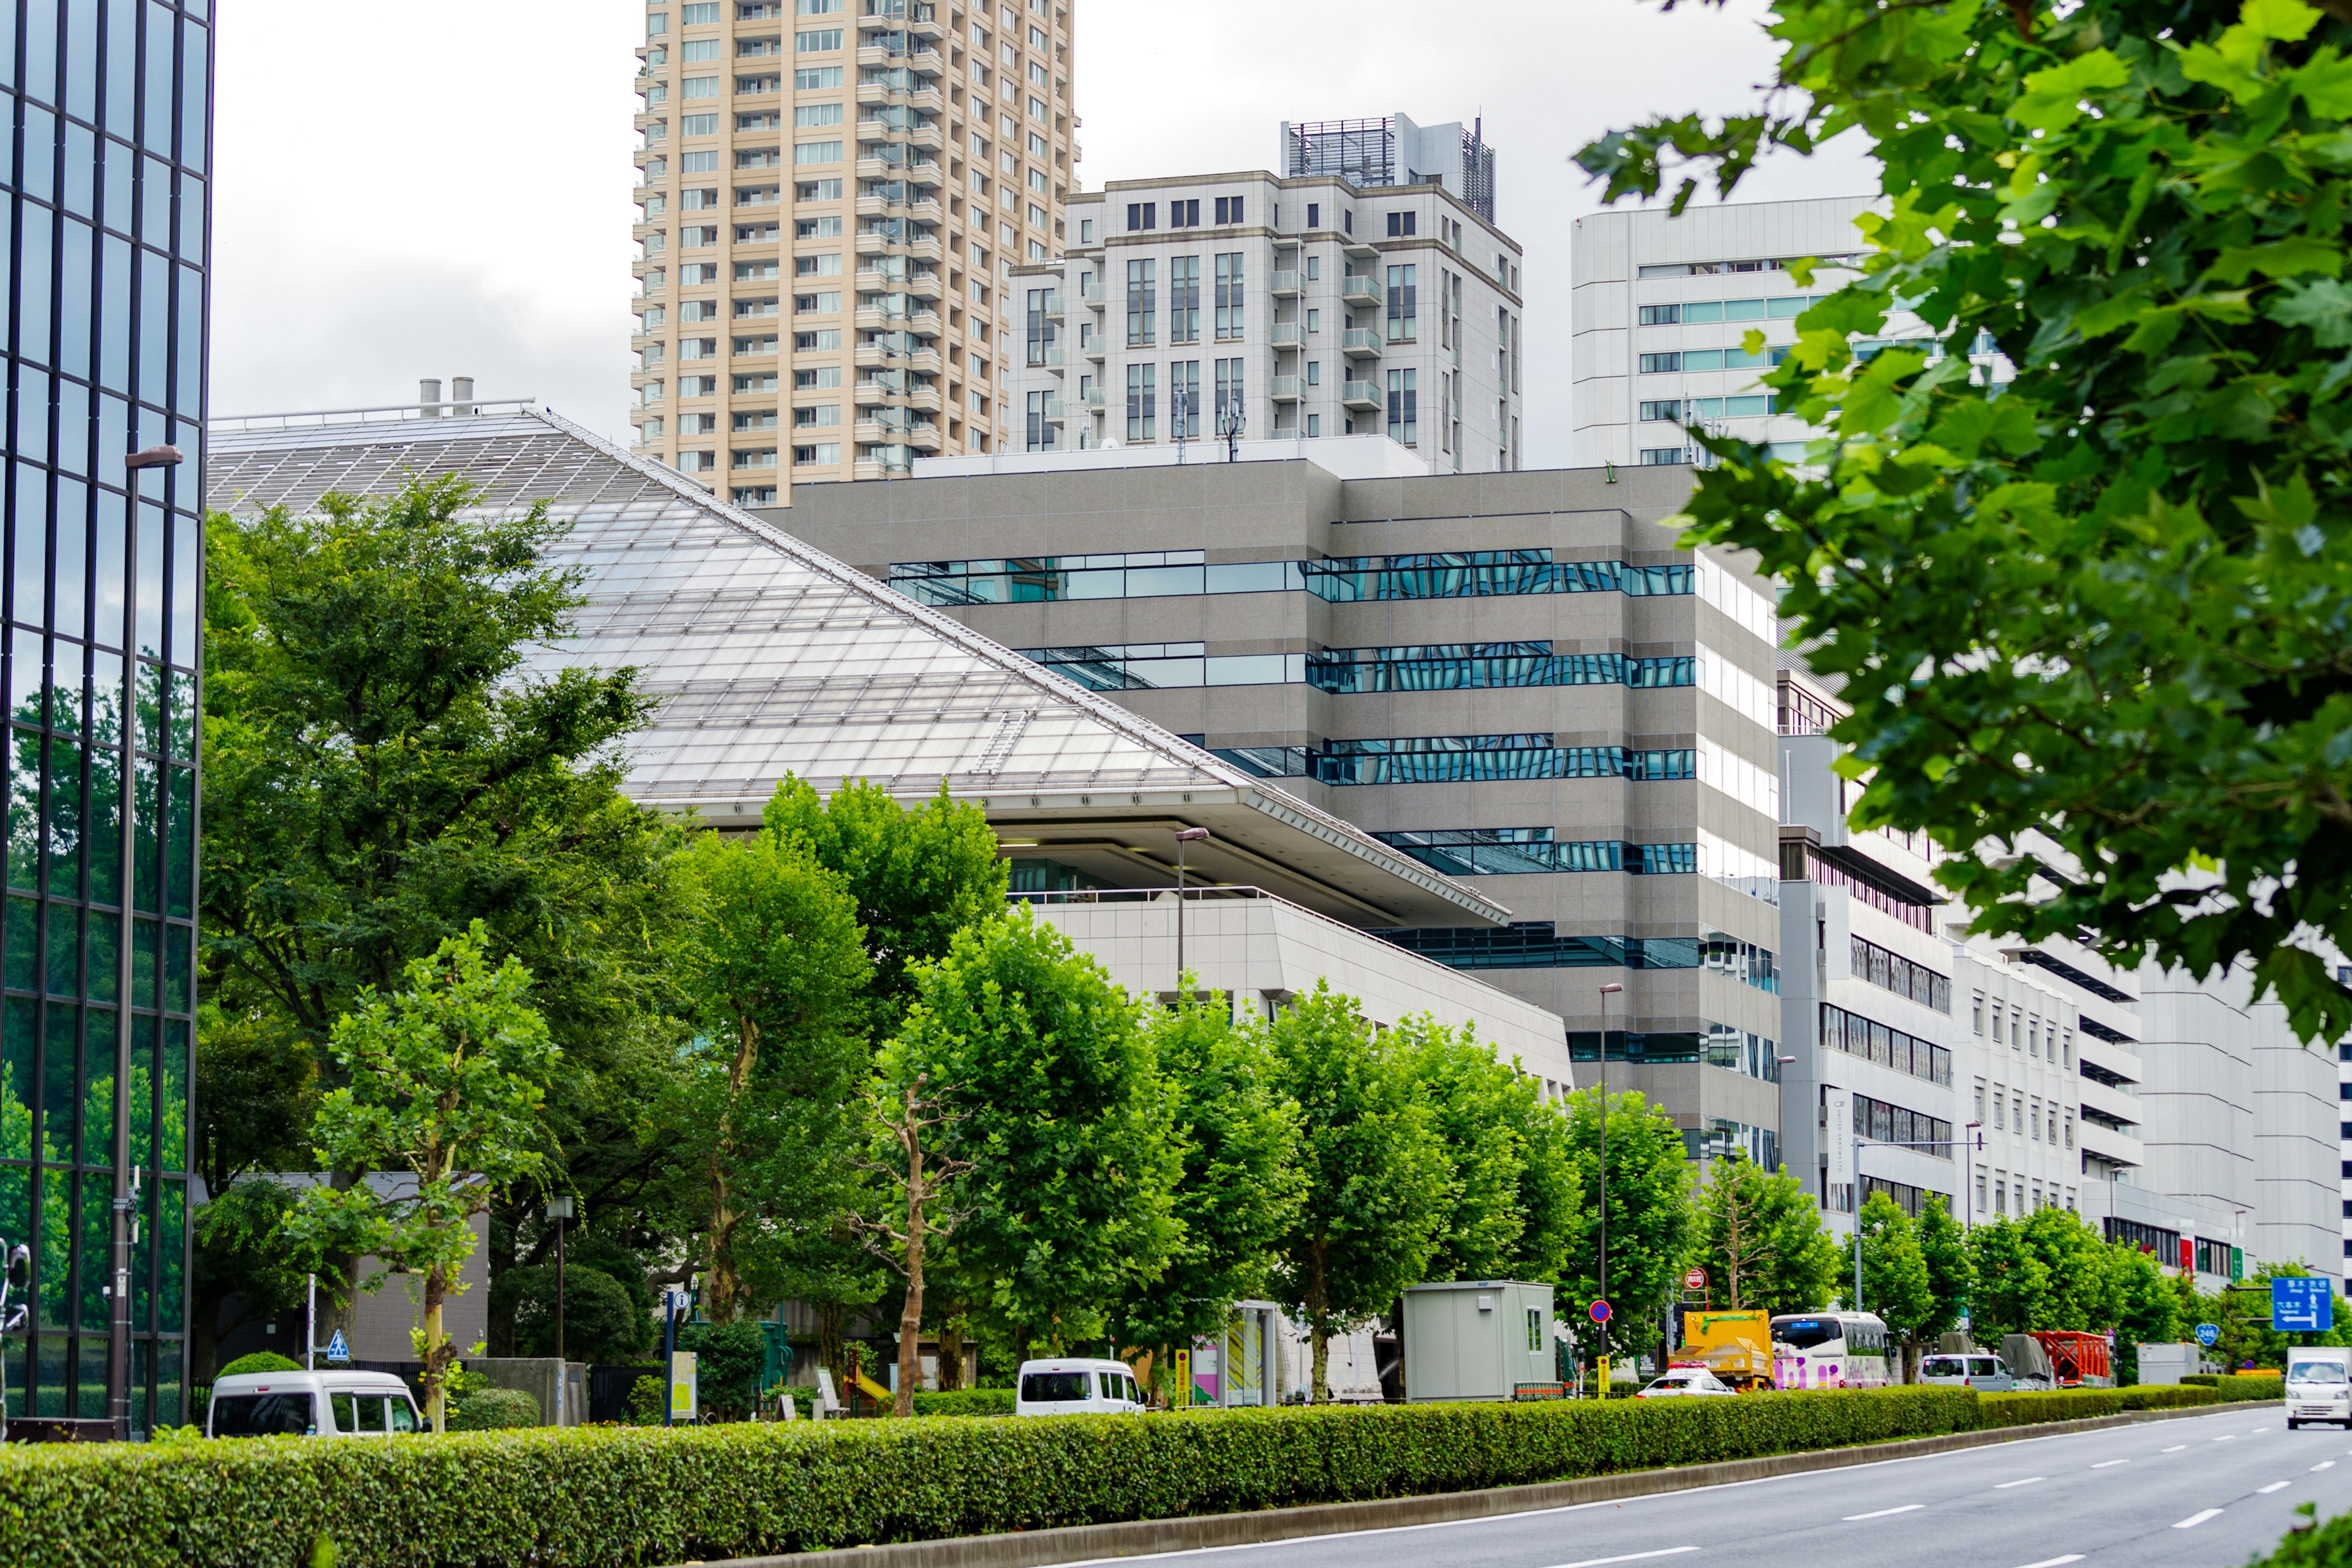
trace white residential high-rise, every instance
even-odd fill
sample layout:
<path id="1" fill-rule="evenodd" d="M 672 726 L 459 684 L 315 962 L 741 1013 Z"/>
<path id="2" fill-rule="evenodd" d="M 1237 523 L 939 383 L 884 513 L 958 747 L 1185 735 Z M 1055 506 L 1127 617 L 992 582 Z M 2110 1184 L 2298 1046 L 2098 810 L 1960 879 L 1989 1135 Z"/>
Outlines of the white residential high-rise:
<path id="1" fill-rule="evenodd" d="M 1520 247 L 1437 182 L 1361 189 L 1334 176 L 1286 180 L 1262 171 L 1122 182 L 1069 197 L 1067 252 L 1047 265 L 1015 268 L 1008 283 L 1023 342 L 1006 343 L 1013 424 L 1004 447 L 1030 451 L 1219 439 L 1236 426 L 1246 437 L 1386 434 L 1443 472 L 1510 470 L 1521 466 Z"/>
<path id="2" fill-rule="evenodd" d="M 1877 199 L 1857 196 L 1694 207 L 1676 218 L 1662 206 L 1612 209 L 1577 221 L 1571 247 L 1573 461 L 1577 466 L 1687 463 L 1700 459 L 1687 426 L 1774 446 L 1774 456 L 1795 458 L 1811 431 L 1798 420 L 1775 412 L 1772 393 L 1757 383 L 1796 341 L 1795 319 L 1813 300 L 1841 288 L 1854 273 L 1834 262 L 1856 260 L 1866 247 L 1853 221 Z M 1981 337 L 1969 350 L 1979 377 L 2008 379 L 2008 363 Z M 1927 328 L 1909 313 L 1897 313 L 1873 344 L 1927 339 Z M 1801 288 L 1787 271 L 1790 260 L 1809 258 L 1826 263 Z M 1747 346 L 1751 332 L 1762 335 L 1761 349 Z"/>

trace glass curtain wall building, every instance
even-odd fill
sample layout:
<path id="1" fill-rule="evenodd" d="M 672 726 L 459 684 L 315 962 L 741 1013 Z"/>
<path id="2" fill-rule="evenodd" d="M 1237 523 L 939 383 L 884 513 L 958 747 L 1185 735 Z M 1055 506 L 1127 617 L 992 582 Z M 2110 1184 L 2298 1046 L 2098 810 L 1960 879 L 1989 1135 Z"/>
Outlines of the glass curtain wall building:
<path id="1" fill-rule="evenodd" d="M 182 1420 L 194 991 L 201 573 L 199 441 L 205 389 L 211 57 L 210 0 L 8 0 L 0 15 L 0 66 L 16 132 L 7 223 L 6 667 L 5 997 L 0 999 L 0 1238 L 33 1244 L 32 1320 L 4 1347 L 12 1416 L 127 1421 L 134 1430 Z M 115 1319 L 118 1225 L 129 1247 L 128 1324 Z"/>

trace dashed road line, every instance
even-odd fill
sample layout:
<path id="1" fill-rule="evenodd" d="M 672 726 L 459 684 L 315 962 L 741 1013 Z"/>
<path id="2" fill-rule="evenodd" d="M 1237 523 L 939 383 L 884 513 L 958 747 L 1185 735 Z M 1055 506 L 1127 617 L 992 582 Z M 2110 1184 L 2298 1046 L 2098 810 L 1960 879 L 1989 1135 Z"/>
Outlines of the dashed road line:
<path id="1" fill-rule="evenodd" d="M 2268 1495 L 2285 1489 L 2292 1482 L 2282 1480 L 2256 1489 L 2256 1495 Z"/>
<path id="2" fill-rule="evenodd" d="M 2172 1528 L 2179 1530 L 2192 1529 L 2220 1515 L 2222 1510 L 2219 1509 L 2206 1509 L 2175 1523 Z"/>
<path id="3" fill-rule="evenodd" d="M 1577 1563 L 1559 1565 L 1559 1568 L 1604 1568 L 1604 1565 L 1643 1561 L 1693 1552 L 1702 1550 L 1696 1546 L 1681 1546 L 1673 1548 L 1585 1560 Z"/>
<path id="4" fill-rule="evenodd" d="M 2108 1468 L 2126 1464 L 2131 1461 L 2127 1458 L 2117 1458 L 2095 1464 L 2089 1468 L 2094 1469 Z"/>
<path id="5" fill-rule="evenodd" d="M 2007 1489 L 2040 1482 L 2047 1478 L 2036 1476 L 1997 1484 L 1994 1489 Z"/>
<path id="6" fill-rule="evenodd" d="M 1880 1519 L 1922 1510 L 1926 1505 L 1913 1503 L 1851 1516 L 1844 1516 L 1843 1521 L 1850 1522 Z"/>

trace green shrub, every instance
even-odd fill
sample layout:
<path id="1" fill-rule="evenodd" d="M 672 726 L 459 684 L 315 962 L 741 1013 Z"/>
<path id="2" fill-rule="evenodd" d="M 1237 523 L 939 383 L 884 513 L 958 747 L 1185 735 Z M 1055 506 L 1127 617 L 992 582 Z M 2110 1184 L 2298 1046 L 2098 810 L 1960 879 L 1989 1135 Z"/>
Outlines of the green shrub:
<path id="1" fill-rule="evenodd" d="M 446 1421 L 450 1431 L 484 1431 L 540 1426 L 541 1415 L 537 1400 L 526 1391 L 486 1386 L 470 1392 L 451 1405 Z"/>
<path id="2" fill-rule="evenodd" d="M 2181 1384 L 2211 1387 L 2218 1385 L 2219 1379 L 2216 1374 L 2201 1373 L 2187 1373 L 2180 1378 Z"/>
<path id="3" fill-rule="evenodd" d="M 990 1416 L 1011 1415 L 1014 1409 L 1015 1391 L 1009 1388 L 961 1390 L 950 1392 L 917 1392 L 913 1397 L 914 1415 L 920 1415 L 960 1416 Z"/>
<path id="4" fill-rule="evenodd" d="M 2223 1401 L 2231 1403 L 2279 1401 L 2284 1398 L 2284 1376 L 2279 1373 L 2258 1373 L 2247 1374 L 2225 1374 L 2217 1379 L 2215 1384 Z"/>
<path id="5" fill-rule="evenodd" d="M 1980 1400 L 1980 1425 L 1986 1427 L 2010 1427 L 2091 1418 L 2147 1409 L 2181 1407 L 2221 1403 L 2221 1395 L 2212 1389 L 2166 1385 L 2137 1385 L 2129 1388 L 2067 1390 L 1988 1394 Z"/>
<path id="6" fill-rule="evenodd" d="M 383 1444 L 268 1439 L 153 1446 L 39 1445 L 0 1455 L 0 1562 L 104 1562 L 121 1568 L 303 1568 L 323 1534 L 341 1568 L 665 1563 L 1468 1489 L 1949 1433 L 1977 1426 L 1978 1394 L 1961 1388 L 1769 1394 L 1719 1400 L 1440 1405 L 1048 1418 L 739 1424 L 665 1431 L 610 1426 L 465 1434 Z"/>
<path id="7" fill-rule="evenodd" d="M 300 1363 L 276 1352 L 259 1352 L 237 1358 L 219 1370 L 218 1377 L 257 1373 L 302 1371 Z"/>
<path id="8" fill-rule="evenodd" d="M 2312 1521 L 2315 1511 L 2315 1505 L 2307 1502 L 2296 1510 L 2305 1521 L 2293 1528 L 2273 1554 L 2259 1561 L 2268 1568 L 2352 1568 L 2352 1513 L 2340 1515 L 2315 1528 Z"/>

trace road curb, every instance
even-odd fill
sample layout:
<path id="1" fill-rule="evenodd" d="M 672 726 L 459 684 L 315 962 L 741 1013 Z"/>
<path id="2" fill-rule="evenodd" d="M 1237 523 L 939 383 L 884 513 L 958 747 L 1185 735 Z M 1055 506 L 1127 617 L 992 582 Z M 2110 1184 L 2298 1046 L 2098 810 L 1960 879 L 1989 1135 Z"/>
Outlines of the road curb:
<path id="1" fill-rule="evenodd" d="M 1139 1521 L 713 1561 L 698 1568 L 1030 1568 L 1465 1521 L 1628 1499 L 1939 1454 L 2007 1442 L 2229 1413 L 2231 1405 L 2202 1405 L 1937 1436 L 1481 1490 L 1168 1520 Z"/>

